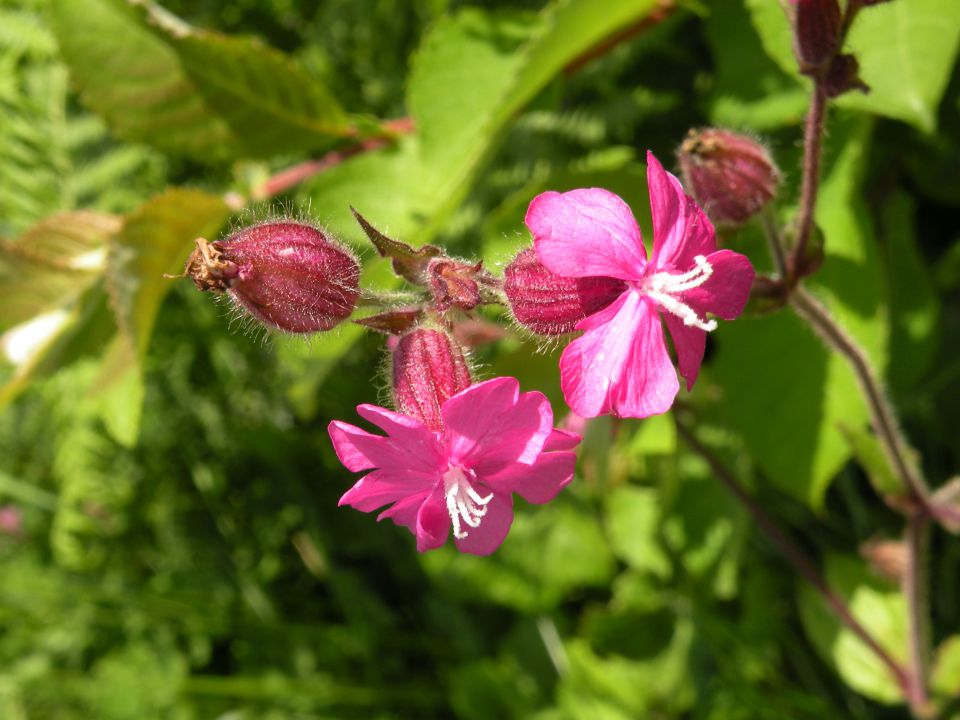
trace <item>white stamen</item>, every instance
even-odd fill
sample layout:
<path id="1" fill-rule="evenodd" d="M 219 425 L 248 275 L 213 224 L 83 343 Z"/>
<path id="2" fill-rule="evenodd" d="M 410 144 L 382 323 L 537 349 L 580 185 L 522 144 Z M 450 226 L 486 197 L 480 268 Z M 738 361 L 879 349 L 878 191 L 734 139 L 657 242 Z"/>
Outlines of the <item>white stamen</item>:
<path id="1" fill-rule="evenodd" d="M 463 539 L 467 537 L 468 532 L 462 529 L 462 523 L 471 528 L 478 528 L 488 509 L 486 505 L 493 500 L 493 492 L 484 497 L 479 495 L 472 486 L 467 474 L 473 476 L 473 472 L 451 465 L 444 476 L 446 508 L 451 519 L 454 538 Z"/>
<path id="2" fill-rule="evenodd" d="M 649 278 L 642 289 L 647 296 L 656 301 L 661 308 L 683 320 L 685 325 L 699 328 L 708 332 L 717 328 L 717 320 L 701 318 L 694 309 L 680 299 L 676 294 L 702 286 L 713 275 L 713 268 L 703 254 L 694 257 L 695 267 L 684 274 L 674 274 L 667 272 L 659 272 Z"/>

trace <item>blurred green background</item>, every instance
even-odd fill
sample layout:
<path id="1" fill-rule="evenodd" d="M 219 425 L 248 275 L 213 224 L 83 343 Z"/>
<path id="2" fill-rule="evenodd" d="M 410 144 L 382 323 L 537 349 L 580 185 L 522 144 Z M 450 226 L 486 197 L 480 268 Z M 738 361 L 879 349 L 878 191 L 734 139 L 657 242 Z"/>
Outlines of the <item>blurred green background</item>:
<path id="1" fill-rule="evenodd" d="M 777 213 L 789 218 L 799 176 L 800 136 L 809 88 L 793 69 L 787 20 L 774 0 L 495 2 L 440 0 L 164 0 L 160 6 L 116 0 L 0 0 L 0 719 L 22 719 L 590 718 L 803 719 L 908 717 L 895 685 L 867 649 L 838 624 L 677 435 L 671 417 L 588 425 L 575 482 L 547 507 L 521 507 L 506 543 L 491 558 L 462 557 L 451 547 L 419 556 L 409 532 L 335 504 L 355 479 L 337 463 L 325 431 L 331 418 L 355 422 L 358 402 L 385 402 L 382 339 L 351 325 L 308 340 L 244 330 L 223 304 L 160 275 L 180 268 L 196 236 L 213 237 L 271 213 L 306 214 L 361 251 L 368 283 L 389 286 L 387 265 L 364 246 L 349 205 L 401 241 L 437 243 L 498 270 L 529 239 L 521 220 L 528 201 L 540 190 L 602 185 L 623 195 L 648 229 L 643 156 L 651 148 L 669 168 L 688 128 L 719 124 L 765 138 L 784 173 Z M 871 354 L 934 486 L 960 471 L 960 303 L 960 71 L 960 5 L 954 0 L 898 0 L 863 12 L 851 39 L 872 94 L 845 97 L 831 113 L 818 221 L 827 239 L 827 258 L 813 288 Z M 851 375 L 796 318 L 784 311 L 723 326 L 711 339 L 703 375 L 679 412 L 813 558 L 855 613 L 900 660 L 905 657 L 904 599 L 876 547 L 899 538 L 901 520 L 881 499 L 892 490 Z M 938 529 L 932 539 L 933 692 L 940 718 L 956 717 L 960 684 L 960 543 Z M 510 375 L 550 396 L 562 418 L 555 348 L 514 333 L 473 353 L 478 376 Z M 284 168 L 384 133 L 380 121 L 410 116 L 417 132 L 346 160 L 267 199 L 263 184 Z M 761 234 L 752 226 L 721 240 L 769 269 Z"/>

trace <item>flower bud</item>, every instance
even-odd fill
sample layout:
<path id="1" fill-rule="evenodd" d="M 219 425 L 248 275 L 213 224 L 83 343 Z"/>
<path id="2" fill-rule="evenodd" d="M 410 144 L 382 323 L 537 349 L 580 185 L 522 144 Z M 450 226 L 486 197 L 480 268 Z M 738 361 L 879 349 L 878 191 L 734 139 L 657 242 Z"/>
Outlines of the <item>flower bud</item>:
<path id="1" fill-rule="evenodd" d="M 443 313 L 452 306 L 465 310 L 471 310 L 482 301 L 478 277 L 482 272 L 482 262 L 470 264 L 443 257 L 430 260 L 427 271 L 436 309 Z"/>
<path id="2" fill-rule="evenodd" d="M 837 54 L 839 47 L 842 21 L 840 8 L 837 0 L 792 0 L 794 7 L 794 51 L 800 66 L 800 71 L 805 74 L 815 74 Z"/>
<path id="3" fill-rule="evenodd" d="M 471 385 L 470 371 L 462 350 L 453 338 L 442 329 L 419 327 L 400 338 L 392 352 L 393 365 L 392 370 L 393 398 L 396 409 L 421 421 L 429 430 L 440 431 L 443 426 L 440 408 L 446 400 Z"/>
<path id="4" fill-rule="evenodd" d="M 521 324 L 539 335 L 559 335 L 572 332 L 579 321 L 611 304 L 627 287 L 622 280 L 605 277 L 571 278 L 562 277 L 549 270 L 540 261 L 532 247 L 520 252 L 505 270 L 504 289 L 515 318 Z"/>
<path id="5" fill-rule="evenodd" d="M 311 225 L 290 220 L 268 222 L 241 229 L 225 240 L 211 243 L 199 238 L 185 270 L 200 290 L 226 291 L 239 306 L 265 325 L 289 332 L 306 333 L 329 330 L 353 313 L 359 294 L 360 267 L 354 256 Z"/>
<path id="6" fill-rule="evenodd" d="M 868 93 L 870 89 L 859 77 L 859 63 L 853 55 L 847 54 L 841 54 L 833 58 L 823 78 L 824 85 L 828 98 L 835 98 L 853 89 Z"/>
<path id="7" fill-rule="evenodd" d="M 763 145 L 749 137 L 724 130 L 709 128 L 701 130 L 691 130 L 679 149 L 678 158 L 685 185 L 713 222 L 723 225 L 734 225 L 743 223 L 760 210 L 776 193 L 780 179 L 779 170 Z"/>

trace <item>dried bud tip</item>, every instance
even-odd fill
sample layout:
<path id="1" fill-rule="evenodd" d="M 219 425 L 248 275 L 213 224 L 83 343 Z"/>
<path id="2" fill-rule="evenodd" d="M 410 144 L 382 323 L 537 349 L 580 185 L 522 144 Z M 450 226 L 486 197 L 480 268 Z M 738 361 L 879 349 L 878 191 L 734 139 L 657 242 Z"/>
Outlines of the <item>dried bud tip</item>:
<path id="1" fill-rule="evenodd" d="M 774 197 L 779 186 L 780 172 L 763 144 L 747 136 L 721 129 L 708 128 L 701 130 L 691 130 L 678 151 L 678 159 L 686 188 L 704 209 L 712 221 L 719 225 L 738 225 L 749 219 Z"/>
<path id="2" fill-rule="evenodd" d="M 328 330 L 352 314 L 359 296 L 360 267 L 354 256 L 318 229 L 305 223 L 288 220 L 266 222 L 238 230 L 226 240 L 209 243 L 199 240 L 186 270 L 199 289 L 225 291 L 238 306 L 265 325 L 288 332 L 307 333 Z"/>
<path id="3" fill-rule="evenodd" d="M 810 75 L 818 75 L 839 51 L 842 20 L 840 7 L 837 0 L 791 0 L 794 6 L 794 50 L 802 73 Z"/>
<path id="4" fill-rule="evenodd" d="M 481 283 L 488 283 L 493 280 L 482 268 L 482 262 L 467 263 L 446 258 L 434 258 L 428 264 L 427 273 L 436 309 L 442 313 L 454 306 L 464 310 L 471 310 L 482 302 Z"/>
<path id="5" fill-rule="evenodd" d="M 608 306 L 620 296 L 626 287 L 624 281 L 606 277 L 568 278 L 557 275 L 543 265 L 532 247 L 520 252 L 506 268 L 503 288 L 516 321 L 536 334 L 551 336 L 573 332 L 577 324 L 586 317 Z"/>
<path id="6" fill-rule="evenodd" d="M 431 430 L 440 431 L 444 427 L 440 409 L 445 401 L 471 384 L 470 372 L 463 351 L 450 334 L 439 328 L 418 327 L 400 338 L 392 352 L 392 377 L 394 405 L 398 411 L 418 419 Z"/>

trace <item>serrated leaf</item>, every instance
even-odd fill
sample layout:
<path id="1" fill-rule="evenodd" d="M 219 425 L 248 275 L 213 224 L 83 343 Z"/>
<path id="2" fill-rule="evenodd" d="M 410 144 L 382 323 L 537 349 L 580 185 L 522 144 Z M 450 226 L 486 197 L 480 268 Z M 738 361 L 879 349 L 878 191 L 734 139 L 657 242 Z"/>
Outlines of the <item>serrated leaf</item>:
<path id="1" fill-rule="evenodd" d="M 207 160 L 241 156 L 263 156 L 316 149 L 335 139 L 355 135 L 357 130 L 324 86 L 290 58 L 251 39 L 225 36 L 195 29 L 150 3 L 126 3 L 121 0 L 58 0 L 53 5 L 52 21 L 61 49 L 86 102 L 106 119 L 117 134 L 126 139 L 147 142 L 165 150 Z"/>
<path id="2" fill-rule="evenodd" d="M 925 132 L 932 133 L 936 128 L 937 109 L 950 77 L 960 44 L 960 5 L 954 0 L 910 0 L 910 2 L 890 2 L 863 9 L 852 26 L 847 45 L 860 62 L 860 77 L 871 87 L 868 94 L 852 92 L 840 97 L 837 104 L 905 121 Z M 781 4 L 762 0 L 745 0 L 768 53 L 786 72 L 799 77 L 796 61 L 791 51 L 791 31 Z"/>
<path id="3" fill-rule="evenodd" d="M 122 220 L 114 215 L 91 212 L 77 212 L 55 215 L 37 224 L 12 241 L 0 242 L 0 285 L 3 289 L 4 301 L 0 306 L 0 332 L 50 310 L 67 306 L 98 278 L 102 272 L 105 260 L 105 244 L 108 237 L 119 230 Z"/>
<path id="4" fill-rule="evenodd" d="M 800 589 L 799 606 L 803 626 L 817 651 L 840 675 L 851 688 L 876 701 L 891 704 L 902 702 L 903 698 L 895 678 L 873 652 L 828 609 L 822 597 L 805 583 Z M 832 555 L 826 559 L 826 582 L 846 603 L 854 617 L 869 630 L 878 643 L 896 660 L 904 662 L 907 645 L 906 604 L 901 592 L 873 577 L 864 563 L 855 557 Z"/>

